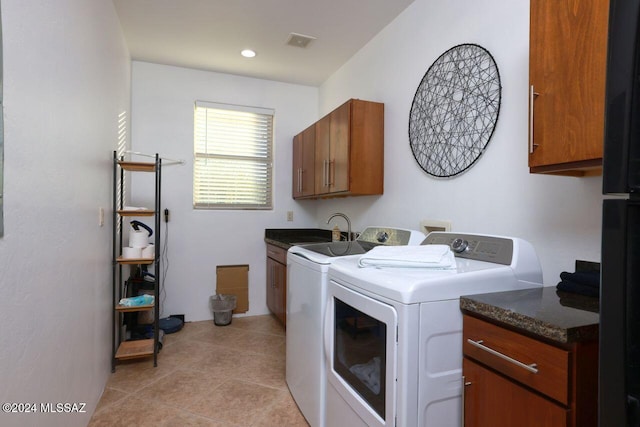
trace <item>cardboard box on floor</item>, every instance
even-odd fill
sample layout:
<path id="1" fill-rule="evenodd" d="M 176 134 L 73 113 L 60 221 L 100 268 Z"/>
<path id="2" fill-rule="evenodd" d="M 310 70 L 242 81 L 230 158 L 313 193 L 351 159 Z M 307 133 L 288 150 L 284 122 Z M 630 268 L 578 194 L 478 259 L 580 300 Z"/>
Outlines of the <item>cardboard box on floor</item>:
<path id="1" fill-rule="evenodd" d="M 234 314 L 247 312 L 249 307 L 248 294 L 248 277 L 249 265 L 222 265 L 216 267 L 216 294 L 236 295 L 237 300 L 236 307 L 233 311 Z"/>

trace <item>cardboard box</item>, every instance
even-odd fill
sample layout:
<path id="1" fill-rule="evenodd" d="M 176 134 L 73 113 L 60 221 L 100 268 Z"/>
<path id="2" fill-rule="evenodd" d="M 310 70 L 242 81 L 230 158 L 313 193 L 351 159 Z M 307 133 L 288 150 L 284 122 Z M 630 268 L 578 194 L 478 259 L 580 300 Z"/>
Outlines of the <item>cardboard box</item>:
<path id="1" fill-rule="evenodd" d="M 248 294 L 248 277 L 249 265 L 225 265 L 216 267 L 216 294 L 225 294 L 236 295 L 237 301 L 236 308 L 233 312 L 234 314 L 247 312 L 249 307 Z"/>

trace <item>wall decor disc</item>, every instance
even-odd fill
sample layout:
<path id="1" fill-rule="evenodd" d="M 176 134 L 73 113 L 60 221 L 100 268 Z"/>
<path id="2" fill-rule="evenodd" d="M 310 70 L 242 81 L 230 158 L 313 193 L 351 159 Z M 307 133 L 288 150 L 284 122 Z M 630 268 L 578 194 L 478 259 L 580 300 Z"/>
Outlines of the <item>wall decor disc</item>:
<path id="1" fill-rule="evenodd" d="M 436 177 L 455 177 L 470 168 L 484 152 L 493 133 L 499 114 L 501 99 L 501 86 L 498 68 L 491 54 L 481 46 L 474 44 L 461 44 L 446 51 L 430 66 L 416 90 L 409 117 L 409 139 L 411 148 L 416 161 L 425 172 Z"/>

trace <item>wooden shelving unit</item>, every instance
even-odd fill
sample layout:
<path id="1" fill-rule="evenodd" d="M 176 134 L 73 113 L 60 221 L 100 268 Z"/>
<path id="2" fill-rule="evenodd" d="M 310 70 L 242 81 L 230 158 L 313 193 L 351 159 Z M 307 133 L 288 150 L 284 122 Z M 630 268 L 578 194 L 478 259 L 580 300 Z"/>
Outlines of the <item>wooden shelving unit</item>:
<path id="1" fill-rule="evenodd" d="M 149 265 L 153 263 L 155 259 L 153 258 L 126 258 L 118 257 L 117 259 L 116 257 L 116 262 L 123 265 Z"/>
<path id="2" fill-rule="evenodd" d="M 156 168 L 156 164 L 151 162 L 134 162 L 119 160 L 118 163 L 122 169 L 127 171 L 142 172 L 155 172 Z"/>
<path id="3" fill-rule="evenodd" d="M 118 210 L 117 213 L 122 216 L 153 216 L 155 215 L 155 211 L 151 210 L 126 210 L 122 209 L 124 210 Z"/>
<path id="4" fill-rule="evenodd" d="M 155 223 L 154 231 L 155 241 L 155 248 L 161 248 L 160 231 L 161 160 L 156 153 L 154 162 L 139 162 L 125 161 L 117 156 L 114 150 L 113 163 L 113 296 L 113 330 L 112 353 L 112 372 L 115 372 L 117 361 L 138 358 L 153 357 L 153 365 L 157 366 L 159 330 L 159 290 L 161 285 L 159 249 L 153 258 L 124 258 L 120 256 L 123 246 L 124 217 L 154 217 Z M 131 295 L 126 295 L 125 279 L 123 275 L 123 266 L 138 266 L 154 264 L 154 304 L 131 307 L 119 305 L 120 299 Z M 148 208 L 138 209 L 126 209 L 124 203 L 125 199 L 124 188 L 125 172 L 134 172 L 153 173 L 155 177 L 155 200 L 153 209 Z M 123 323 L 123 317 L 125 313 L 147 312 L 153 310 L 153 338 L 133 340 L 126 340 L 126 327 Z"/>
<path id="5" fill-rule="evenodd" d="M 143 357 L 148 357 L 154 355 L 154 339 L 142 339 L 144 340 L 128 341 L 122 342 L 118 348 L 116 353 L 115 358 L 119 360 L 124 360 Z"/>
<path id="6" fill-rule="evenodd" d="M 131 312 L 146 311 L 151 310 L 155 308 L 155 304 L 138 306 L 125 306 L 118 304 L 117 304 L 115 309 L 120 312 Z"/>

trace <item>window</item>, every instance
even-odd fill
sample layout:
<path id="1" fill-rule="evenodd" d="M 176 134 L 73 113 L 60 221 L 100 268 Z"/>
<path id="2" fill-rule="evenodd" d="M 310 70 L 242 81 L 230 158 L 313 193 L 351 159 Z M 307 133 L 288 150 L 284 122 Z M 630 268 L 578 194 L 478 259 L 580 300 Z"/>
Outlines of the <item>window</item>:
<path id="1" fill-rule="evenodd" d="M 273 110 L 259 108 L 202 102 L 198 100 L 195 105 L 194 122 L 194 208 L 209 209 L 272 209 L 272 170 Z"/>

